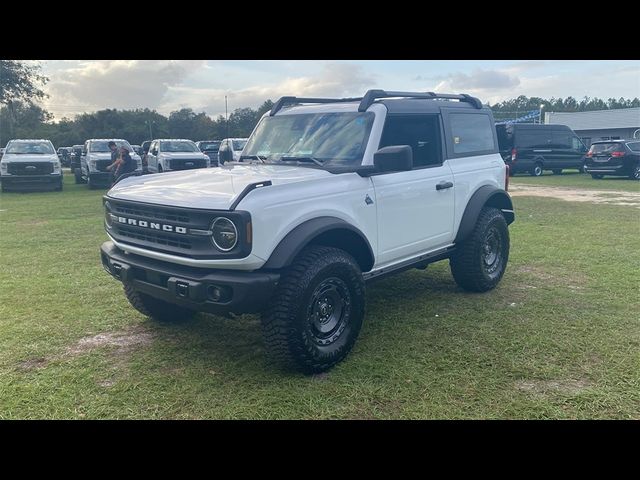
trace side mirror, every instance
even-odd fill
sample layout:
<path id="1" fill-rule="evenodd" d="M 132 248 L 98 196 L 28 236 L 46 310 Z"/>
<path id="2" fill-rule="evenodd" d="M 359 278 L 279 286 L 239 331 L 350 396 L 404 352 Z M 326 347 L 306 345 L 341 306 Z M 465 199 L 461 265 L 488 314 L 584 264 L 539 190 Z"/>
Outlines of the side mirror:
<path id="1" fill-rule="evenodd" d="M 413 166 L 413 155 L 412 148 L 408 145 L 399 145 L 397 146 L 388 146 L 380 149 L 374 153 L 374 165 L 378 172 L 383 172 L 406 171 L 411 170 Z"/>

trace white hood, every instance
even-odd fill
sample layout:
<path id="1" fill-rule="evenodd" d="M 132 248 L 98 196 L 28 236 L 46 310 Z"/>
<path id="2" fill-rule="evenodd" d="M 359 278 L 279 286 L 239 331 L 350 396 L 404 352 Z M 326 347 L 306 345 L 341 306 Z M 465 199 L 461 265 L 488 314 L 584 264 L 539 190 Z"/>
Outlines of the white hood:
<path id="1" fill-rule="evenodd" d="M 58 154 L 5 154 L 2 158 L 2 163 L 15 162 L 59 162 Z"/>
<path id="2" fill-rule="evenodd" d="M 172 159 L 186 159 L 201 158 L 205 158 L 204 153 L 199 151 L 195 152 L 162 152 L 160 156 Z"/>
<path id="3" fill-rule="evenodd" d="M 93 153 L 89 153 L 87 158 L 91 158 L 93 160 L 110 160 L 111 158 L 111 153 L 95 152 Z"/>
<path id="4" fill-rule="evenodd" d="M 199 169 L 131 177 L 118 183 L 108 192 L 108 196 L 119 199 L 192 208 L 215 209 L 228 209 L 237 197 L 248 184 L 270 180 L 275 185 L 313 180 L 333 175 L 323 170 L 305 167 L 251 164 L 253 165 L 225 165 L 219 168 L 209 169 Z"/>

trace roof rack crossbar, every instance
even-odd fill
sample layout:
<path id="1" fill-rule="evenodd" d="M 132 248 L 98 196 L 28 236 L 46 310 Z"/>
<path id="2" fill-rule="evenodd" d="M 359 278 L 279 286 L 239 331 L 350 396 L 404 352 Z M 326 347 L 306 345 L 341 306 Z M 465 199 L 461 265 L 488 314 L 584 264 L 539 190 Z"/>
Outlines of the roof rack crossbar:
<path id="1" fill-rule="evenodd" d="M 279 99 L 273 106 L 271 110 L 269 115 L 273 116 L 281 109 L 285 106 L 288 105 L 300 103 L 320 103 L 318 104 L 327 103 L 352 102 L 362 100 L 362 97 L 346 98 L 318 98 L 302 97 L 284 96 Z"/>
<path id="2" fill-rule="evenodd" d="M 362 99 L 358 108 L 358 111 L 363 112 L 367 110 L 377 99 L 398 97 L 413 98 L 436 99 L 456 99 L 462 102 L 466 102 L 472 104 L 475 108 L 480 109 L 482 108 L 482 104 L 480 100 L 467 94 L 439 94 L 432 92 L 403 92 L 395 91 L 373 90 L 368 90 Z"/>

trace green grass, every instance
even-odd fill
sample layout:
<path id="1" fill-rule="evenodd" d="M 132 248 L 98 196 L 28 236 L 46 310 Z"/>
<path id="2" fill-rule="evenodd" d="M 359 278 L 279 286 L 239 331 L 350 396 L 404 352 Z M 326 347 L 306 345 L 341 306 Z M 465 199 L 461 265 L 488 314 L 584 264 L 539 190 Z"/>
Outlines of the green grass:
<path id="1" fill-rule="evenodd" d="M 511 258 L 505 277 L 497 289 L 485 294 L 465 294 L 454 284 L 445 261 L 431 266 L 425 271 L 411 271 L 369 285 L 367 315 L 359 340 L 348 359 L 326 374 L 311 377 L 275 370 L 266 360 L 257 316 L 243 316 L 234 320 L 201 314 L 194 321 L 180 325 L 161 325 L 148 320 L 128 306 L 120 285 L 102 270 L 97 249 L 106 238 L 102 225 L 101 191 L 92 191 L 67 179 L 63 193 L 0 194 L 0 418 L 629 418 L 640 419 L 640 328 L 638 303 L 640 263 L 640 211 L 631 207 L 572 203 L 554 199 L 515 197 L 517 220 L 511 227 Z M 133 345 L 88 347 L 85 339 L 101 334 L 131 341 Z M 574 182 L 571 175 L 550 179 Z"/>
<path id="2" fill-rule="evenodd" d="M 525 174 L 518 174 L 510 179 L 511 184 L 537 185 L 603 190 L 616 190 L 623 191 L 640 192 L 640 182 L 624 177 L 605 177 L 602 179 L 594 179 L 588 174 L 581 174 L 576 171 L 568 170 L 561 175 L 554 175 L 550 172 L 545 171 L 543 176 L 539 177 L 535 177 Z"/>

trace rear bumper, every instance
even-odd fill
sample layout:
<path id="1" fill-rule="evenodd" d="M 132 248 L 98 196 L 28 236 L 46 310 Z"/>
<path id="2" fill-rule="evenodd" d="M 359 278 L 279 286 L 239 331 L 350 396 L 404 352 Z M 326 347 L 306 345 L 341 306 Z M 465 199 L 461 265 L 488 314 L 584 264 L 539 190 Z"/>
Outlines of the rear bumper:
<path id="1" fill-rule="evenodd" d="M 631 172 L 633 170 L 626 165 L 619 165 L 595 164 L 585 164 L 585 172 L 588 173 L 606 174 L 613 175 L 629 175 Z"/>
<path id="2" fill-rule="evenodd" d="M 109 240 L 101 245 L 101 261 L 106 271 L 120 281 L 131 285 L 138 290 L 155 298 L 198 311 L 213 313 L 256 313 L 262 311 L 273 294 L 280 278 L 279 273 L 255 271 L 251 272 L 195 268 L 164 262 L 122 252 Z M 221 299 L 216 300 L 216 287 L 223 294 Z"/>
<path id="3" fill-rule="evenodd" d="M 0 177 L 0 181 L 4 189 L 8 190 L 23 191 L 46 190 L 59 188 L 62 184 L 62 174 L 47 174 L 45 175 L 4 175 Z"/>

